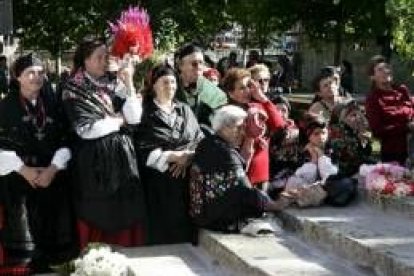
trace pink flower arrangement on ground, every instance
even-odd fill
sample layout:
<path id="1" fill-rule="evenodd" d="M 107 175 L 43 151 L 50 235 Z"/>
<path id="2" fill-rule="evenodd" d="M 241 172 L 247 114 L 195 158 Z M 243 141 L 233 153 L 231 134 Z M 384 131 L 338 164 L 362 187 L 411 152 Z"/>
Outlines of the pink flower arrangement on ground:
<path id="1" fill-rule="evenodd" d="M 360 169 L 360 175 L 365 176 L 365 186 L 368 192 L 386 195 L 391 195 L 400 197 L 407 196 L 414 196 L 414 175 L 406 168 L 392 164 L 380 163 L 375 165 L 362 165 Z"/>

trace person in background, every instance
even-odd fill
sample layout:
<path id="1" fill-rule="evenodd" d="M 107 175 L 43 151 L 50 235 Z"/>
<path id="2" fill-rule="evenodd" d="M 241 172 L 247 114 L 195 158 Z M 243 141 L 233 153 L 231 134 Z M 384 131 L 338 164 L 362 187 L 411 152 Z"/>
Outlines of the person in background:
<path id="1" fill-rule="evenodd" d="M 368 74 L 372 84 L 371 89 L 365 101 L 366 112 L 369 124 L 374 136 L 379 139 L 381 146 L 381 162 L 397 162 L 402 165 L 405 164 L 407 156 L 407 136 L 409 129 L 413 126 L 412 122 L 414 114 L 414 104 L 411 98 L 410 92 L 407 86 L 395 84 L 393 80 L 392 67 L 384 57 L 380 56 L 374 56 L 370 61 L 368 67 Z"/>
<path id="2" fill-rule="evenodd" d="M 176 61 L 179 74 L 179 85 L 176 96 L 178 100 L 189 105 L 193 111 L 200 124 L 210 125 L 210 117 L 216 108 L 227 103 L 227 98 L 224 92 L 213 83 L 203 76 L 203 72 L 205 68 L 203 53 L 202 49 L 193 44 L 186 44 L 176 52 Z"/>
<path id="3" fill-rule="evenodd" d="M 251 67 L 258 63 L 260 63 L 260 55 L 258 51 L 256 50 L 251 50 L 249 53 L 248 60 L 246 66 L 246 68 L 250 68 Z"/>
<path id="4" fill-rule="evenodd" d="M 323 116 L 326 121 L 329 122 L 333 110 L 335 106 L 343 101 L 343 98 L 339 94 L 339 75 L 334 74 L 333 70 L 323 68 L 319 73 L 314 79 L 312 85 L 315 96 L 311 105 L 308 110 L 308 112 Z"/>
<path id="5" fill-rule="evenodd" d="M 231 51 L 228 57 L 227 56 L 220 59 L 218 63 L 217 67 L 221 75 L 223 75 L 230 69 L 234 67 L 238 67 L 237 57 L 237 53 L 235 51 Z"/>
<path id="6" fill-rule="evenodd" d="M 221 76 L 218 70 L 214 68 L 208 68 L 204 70 L 203 75 L 203 76 L 209 80 L 214 84 L 217 86 L 219 85 Z"/>
<path id="7" fill-rule="evenodd" d="M 352 63 L 346 60 L 342 60 L 341 73 L 341 77 L 340 75 L 341 80 L 341 84 L 343 88 L 345 91 L 346 92 L 351 95 L 354 93 L 354 85 L 353 68 Z"/>
<path id="8" fill-rule="evenodd" d="M 33 53 L 19 57 L 13 64 L 13 76 L 10 87 L 10 92 L 0 103 L 0 204 L 4 212 L 4 224 L 1 230 L 1 242 L 5 250 L 5 261 L 0 268 L 0 275 L 15 275 L 7 272 L 11 265 L 20 266 L 20 270 L 28 274 L 46 272 L 50 271 L 50 265 L 57 264 L 68 261 L 78 254 L 75 236 L 75 224 L 72 207 L 71 186 L 69 175 L 66 170 L 72 155 L 69 145 L 67 126 L 58 100 L 54 91 L 45 83 L 43 63 Z"/>
<path id="9" fill-rule="evenodd" d="M 0 55 L 0 99 L 2 95 L 6 95 L 8 93 L 9 79 L 9 74 L 7 64 L 7 60 L 6 56 L 2 55 L 1 57 Z"/>
<path id="10" fill-rule="evenodd" d="M 141 175 L 145 187 L 149 226 L 148 231 L 148 244 L 162 244 L 171 243 L 194 242 L 195 232 L 188 215 L 188 170 L 198 142 L 203 138 L 203 134 L 195 116 L 189 106 L 174 99 L 177 87 L 177 79 L 174 71 L 170 66 L 158 65 L 151 70 L 150 84 L 145 90 L 142 119 L 134 136 L 134 141 L 137 148 Z"/>
<path id="11" fill-rule="evenodd" d="M 78 46 L 75 52 L 73 72 L 63 87 L 62 95 L 65 111 L 72 128 L 77 138 L 73 146 L 74 151 L 73 174 L 74 202 L 76 210 L 78 235 L 82 249 L 90 242 L 100 242 L 125 246 L 137 246 L 145 243 L 145 217 L 146 213 L 143 186 L 140 180 L 137 164 L 136 155 L 131 136 L 132 129 L 140 122 L 142 109 L 140 96 L 136 95 L 133 83 L 133 67 L 130 63 L 117 73 L 123 85 L 116 88 L 123 91 L 113 91 L 113 84 L 105 77 L 108 61 L 108 50 L 102 39 L 94 37 L 85 37 Z M 118 95 L 126 95 L 119 110 L 113 104 Z"/>

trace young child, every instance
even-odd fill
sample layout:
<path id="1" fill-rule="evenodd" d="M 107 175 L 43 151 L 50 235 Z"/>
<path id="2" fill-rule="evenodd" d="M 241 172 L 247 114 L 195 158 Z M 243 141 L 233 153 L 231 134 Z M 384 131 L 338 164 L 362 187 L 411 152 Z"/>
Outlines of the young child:
<path id="1" fill-rule="evenodd" d="M 285 191 L 289 193 L 297 193 L 297 205 L 304 206 L 320 205 L 327 195 L 322 187 L 319 183 L 323 183 L 329 176 L 338 174 L 338 167 L 333 164 L 329 155 L 330 153 L 326 146 L 328 139 L 328 130 L 326 121 L 322 117 L 311 114 L 307 114 L 305 119 L 306 125 L 305 129 L 307 140 L 306 144 L 302 153 L 302 160 L 299 166 L 294 173 L 286 182 Z"/>

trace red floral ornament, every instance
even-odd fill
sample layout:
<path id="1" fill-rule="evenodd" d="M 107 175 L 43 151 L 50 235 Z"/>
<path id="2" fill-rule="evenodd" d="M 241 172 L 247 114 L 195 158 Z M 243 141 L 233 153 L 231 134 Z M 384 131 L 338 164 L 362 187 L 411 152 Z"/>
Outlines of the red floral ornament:
<path id="1" fill-rule="evenodd" d="M 121 13 L 121 17 L 114 23 L 109 22 L 110 27 L 114 37 L 114 41 L 112 47 L 112 55 L 113 55 L 122 59 L 125 54 L 137 55 L 142 59 L 148 58 L 153 53 L 153 42 L 152 31 L 149 22 L 149 16 L 145 10 L 138 7 L 129 7 L 129 9 Z"/>

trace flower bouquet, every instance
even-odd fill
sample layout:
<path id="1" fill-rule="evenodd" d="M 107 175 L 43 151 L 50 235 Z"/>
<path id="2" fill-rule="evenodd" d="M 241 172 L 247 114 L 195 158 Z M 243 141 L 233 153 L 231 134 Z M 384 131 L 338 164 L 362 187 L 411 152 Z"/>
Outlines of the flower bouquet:
<path id="1" fill-rule="evenodd" d="M 399 197 L 408 196 L 414 196 L 414 176 L 407 168 L 392 164 L 380 163 L 375 165 L 362 165 L 360 169 L 360 175 L 365 177 L 365 184 L 366 190 L 370 193 L 395 196 Z"/>
<path id="2" fill-rule="evenodd" d="M 51 268 L 60 275 L 81 276 L 136 276 L 136 274 L 130 267 L 128 259 L 125 255 L 112 251 L 110 246 L 108 245 L 96 243 L 91 243 L 85 248 L 80 257 L 67 263 L 57 266 Z"/>

